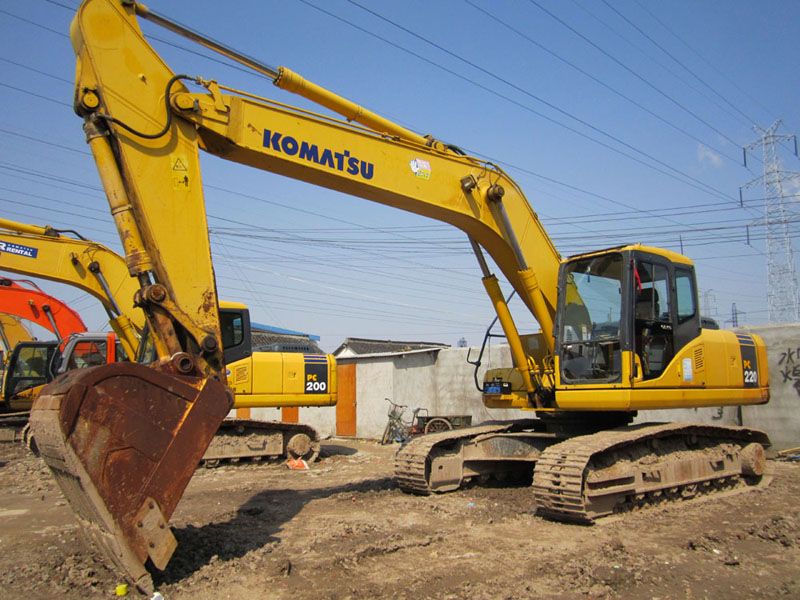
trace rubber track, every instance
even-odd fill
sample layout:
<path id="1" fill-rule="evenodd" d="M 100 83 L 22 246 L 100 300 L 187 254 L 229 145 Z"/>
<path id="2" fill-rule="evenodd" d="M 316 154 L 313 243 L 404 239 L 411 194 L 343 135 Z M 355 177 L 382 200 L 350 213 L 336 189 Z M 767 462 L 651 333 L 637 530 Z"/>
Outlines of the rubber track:
<path id="1" fill-rule="evenodd" d="M 588 514 L 583 495 L 584 474 L 592 457 L 600 453 L 643 442 L 648 439 L 670 435 L 695 435 L 701 437 L 764 443 L 765 434 L 747 428 L 718 426 L 691 425 L 671 423 L 667 424 L 631 427 L 575 437 L 547 448 L 538 459 L 534 472 L 533 487 L 539 513 L 557 520 L 591 523 L 594 519 Z"/>
<path id="2" fill-rule="evenodd" d="M 429 434 L 414 438 L 398 450 L 394 462 L 394 477 L 399 486 L 403 491 L 420 495 L 430 495 L 432 491 L 426 476 L 428 459 L 435 446 L 475 437 L 486 434 L 507 431 L 515 425 L 512 421 L 508 423 L 486 425 Z"/>

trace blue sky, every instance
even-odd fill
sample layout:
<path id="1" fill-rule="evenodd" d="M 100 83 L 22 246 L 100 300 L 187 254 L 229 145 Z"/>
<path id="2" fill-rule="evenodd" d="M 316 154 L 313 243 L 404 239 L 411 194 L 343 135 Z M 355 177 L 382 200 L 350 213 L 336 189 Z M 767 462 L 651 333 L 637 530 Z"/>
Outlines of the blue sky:
<path id="1" fill-rule="evenodd" d="M 768 127 L 781 118 L 780 134 L 798 131 L 798 72 L 800 5 L 796 2 L 593 0 L 290 1 L 182 2 L 151 0 L 152 9 L 270 65 L 282 65 L 419 133 L 428 133 L 502 166 L 522 187 L 563 256 L 635 241 L 683 252 L 696 262 L 703 312 L 728 326 L 734 302 L 742 324 L 757 325 L 767 321 L 763 188 L 745 190 L 745 208 L 739 206 L 739 188 L 763 174 L 760 150 L 749 153 L 747 169 L 742 166 L 742 147 L 759 139 L 752 126 Z M 320 335 L 324 349 L 333 351 L 346 336 L 456 343 L 462 336 L 475 346 L 494 315 L 480 283 L 480 274 L 464 234 L 434 221 L 205 156 L 202 164 L 213 251 L 220 297 L 249 304 L 254 321 Z M 66 34 L 78 2 L 71 0 L 0 2 L 0 100 L 0 205 L 4 218 L 77 231 L 118 251 L 120 247 L 80 124 L 71 107 L 74 56 Z M 175 72 L 197 75 L 286 103 L 307 106 L 302 100 L 182 39 L 145 22 L 153 46 Z M 42 282 L 44 290 L 72 304 L 92 329 L 104 329 L 105 316 L 96 300 L 71 288 Z M 791 143 L 781 144 L 778 153 L 786 171 L 800 171 Z M 518 305 L 514 314 L 522 331 L 538 328 Z"/>

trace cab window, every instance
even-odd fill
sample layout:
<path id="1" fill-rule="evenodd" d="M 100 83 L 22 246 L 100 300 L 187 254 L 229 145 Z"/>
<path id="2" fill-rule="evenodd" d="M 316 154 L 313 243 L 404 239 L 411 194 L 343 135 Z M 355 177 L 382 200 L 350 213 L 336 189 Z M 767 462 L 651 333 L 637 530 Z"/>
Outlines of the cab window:
<path id="1" fill-rule="evenodd" d="M 685 323 L 696 315 L 697 309 L 695 302 L 694 278 L 691 271 L 677 268 L 676 270 L 677 312 L 679 324 Z"/>
<path id="2" fill-rule="evenodd" d="M 67 365 L 67 370 L 79 368 L 85 368 L 105 364 L 106 360 L 106 342 L 94 342 L 82 341 L 76 343 Z"/>
<path id="3" fill-rule="evenodd" d="M 560 331 L 560 361 L 562 378 L 571 383 L 581 381 L 615 381 L 621 376 L 620 331 L 622 308 L 622 289 L 623 261 L 621 253 L 614 253 L 583 259 L 578 259 L 566 265 L 565 293 Z"/>
<path id="4" fill-rule="evenodd" d="M 244 340 L 244 332 L 243 319 L 241 313 L 229 312 L 224 312 L 220 311 L 220 321 L 223 345 L 223 349 L 227 349 L 241 344 Z"/>
<path id="5" fill-rule="evenodd" d="M 637 261 L 634 276 L 634 339 L 635 351 L 641 365 L 643 380 L 652 379 L 660 376 L 674 355 L 674 338 L 671 317 L 669 270 L 666 265 L 645 261 Z"/>

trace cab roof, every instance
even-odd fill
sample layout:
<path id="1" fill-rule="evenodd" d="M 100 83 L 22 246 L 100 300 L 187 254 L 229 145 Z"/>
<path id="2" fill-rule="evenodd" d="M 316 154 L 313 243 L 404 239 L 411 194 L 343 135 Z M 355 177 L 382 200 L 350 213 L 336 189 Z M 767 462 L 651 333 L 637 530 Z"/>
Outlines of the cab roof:
<path id="1" fill-rule="evenodd" d="M 623 252 L 624 251 L 636 251 L 645 252 L 657 255 L 667 259 L 674 263 L 683 264 L 693 266 L 693 261 L 688 257 L 679 253 L 661 248 L 646 246 L 640 243 L 617 246 L 595 251 L 569 256 L 566 260 L 570 261 L 574 259 L 591 257 L 604 254 L 615 251 Z"/>

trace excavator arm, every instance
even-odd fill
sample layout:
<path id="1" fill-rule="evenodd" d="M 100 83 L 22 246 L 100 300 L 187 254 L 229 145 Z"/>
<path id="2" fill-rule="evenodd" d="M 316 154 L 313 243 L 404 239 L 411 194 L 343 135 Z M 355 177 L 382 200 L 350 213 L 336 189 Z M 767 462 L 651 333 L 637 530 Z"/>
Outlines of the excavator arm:
<path id="1" fill-rule="evenodd" d="M 552 329 L 557 299 L 559 255 L 519 187 L 495 165 L 466 156 L 457 149 L 409 131 L 307 81 L 287 69 L 257 68 L 273 76 L 276 86 L 297 93 L 341 114 L 347 121 L 331 119 L 242 93 L 223 95 L 218 83 L 174 74 L 147 43 L 138 26 L 136 13 L 186 35 L 186 31 L 134 3 L 88 2 L 81 7 L 71 30 L 78 60 L 75 108 L 85 118 L 88 138 L 103 179 L 133 275 L 147 274 L 166 290 L 170 325 L 185 333 L 195 349 L 203 349 L 217 333 L 209 308 L 214 303 L 213 274 L 209 256 L 197 148 L 230 160 L 447 222 L 468 234 L 484 274 L 484 282 L 511 345 L 515 363 L 531 393 L 537 389 L 530 373 L 541 378 L 544 370 L 526 354 L 496 281 L 481 252 L 485 249 L 541 325 L 548 351 L 553 351 Z M 188 80 L 205 86 L 207 93 L 192 94 L 183 83 Z M 124 57 L 137 56 L 135 70 Z M 203 371 L 211 373 L 219 367 L 216 363 Z M 193 352 L 203 366 L 202 352 Z M 162 201 L 168 190 L 170 202 Z"/>
<path id="2" fill-rule="evenodd" d="M 41 227 L 0 219 L 0 244 L 10 248 L 18 248 L 17 252 L 0 252 L 0 269 L 6 271 L 67 284 L 85 291 L 100 301 L 109 316 L 109 324 L 118 336 L 128 356 L 136 357 L 141 332 L 144 325 L 144 315 L 138 310 L 122 309 L 117 303 L 116 298 L 124 298 L 132 308 L 134 295 L 137 289 L 136 281 L 130 277 L 125 261 L 119 255 L 100 244 L 88 240 L 69 237 L 49 227 Z"/>

